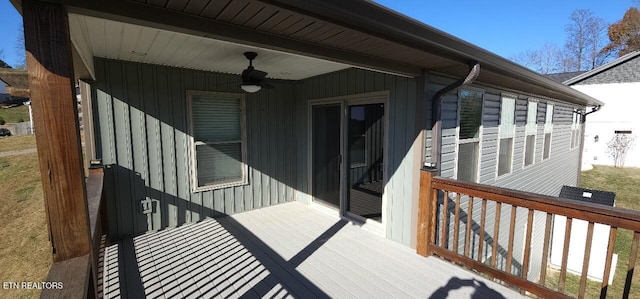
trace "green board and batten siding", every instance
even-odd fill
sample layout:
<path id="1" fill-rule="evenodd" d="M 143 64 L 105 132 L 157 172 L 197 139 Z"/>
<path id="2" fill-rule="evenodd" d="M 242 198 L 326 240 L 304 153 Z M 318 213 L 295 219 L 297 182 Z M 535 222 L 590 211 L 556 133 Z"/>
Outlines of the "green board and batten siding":
<path id="1" fill-rule="evenodd" d="M 422 161 L 413 161 L 417 133 L 415 122 L 421 80 L 355 69 L 348 69 L 299 81 L 274 81 L 275 88 L 245 95 L 247 144 L 249 174 L 248 185 L 191 193 L 187 105 L 186 90 L 199 90 L 225 92 L 240 92 L 238 76 L 95 58 L 97 82 L 92 83 L 97 155 L 107 167 L 105 177 L 111 237 L 118 238 L 158 230 L 225 214 L 231 214 L 295 200 L 308 201 L 308 100 L 352 95 L 377 91 L 389 91 L 388 111 L 389 115 L 387 205 L 387 237 L 407 245 L 411 243 L 413 208 L 412 198 L 414 166 Z"/>
<path id="2" fill-rule="evenodd" d="M 297 182 L 299 153 L 293 141 L 299 139 L 297 127 L 302 120 L 296 110 L 295 83 L 275 81 L 276 88 L 246 96 L 247 147 L 249 170 L 249 185 L 191 193 L 187 107 L 186 90 L 204 90 L 224 92 L 237 92 L 239 84 L 237 76 L 102 59 L 95 59 L 97 81 L 92 84 L 96 130 L 97 155 L 107 167 L 106 175 L 110 233 L 112 237 L 117 238 L 174 226 L 224 214 L 231 214 L 293 200 Z M 144 200 L 151 201 L 150 208 L 141 205 Z M 144 215 L 144 209 L 152 212 Z"/>

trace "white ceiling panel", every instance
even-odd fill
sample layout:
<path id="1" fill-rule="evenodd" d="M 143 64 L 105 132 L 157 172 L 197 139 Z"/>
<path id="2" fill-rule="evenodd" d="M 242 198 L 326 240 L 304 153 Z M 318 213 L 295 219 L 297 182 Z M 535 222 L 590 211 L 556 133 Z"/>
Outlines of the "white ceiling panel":
<path id="1" fill-rule="evenodd" d="M 69 14 L 72 40 L 81 41 L 89 45 L 94 56 L 120 60 L 178 67 L 239 75 L 248 65 L 248 61 L 242 54 L 247 51 L 257 52 L 258 56 L 254 61 L 254 68 L 267 72 L 269 78 L 276 79 L 298 80 L 351 67 L 350 65 L 332 62 L 314 58 L 238 44 L 197 36 L 190 35 L 92 17 L 74 14 Z"/>

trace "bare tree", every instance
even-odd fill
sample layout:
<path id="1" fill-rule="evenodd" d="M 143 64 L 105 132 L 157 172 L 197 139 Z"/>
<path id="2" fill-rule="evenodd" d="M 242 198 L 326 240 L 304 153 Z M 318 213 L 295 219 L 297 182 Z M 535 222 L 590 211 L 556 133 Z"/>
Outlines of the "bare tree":
<path id="1" fill-rule="evenodd" d="M 561 72 L 565 71 L 565 59 L 561 50 L 556 45 L 549 42 L 546 42 L 539 50 L 529 50 L 522 52 L 517 55 L 510 58 L 513 61 L 542 74 L 547 74 Z"/>
<path id="2" fill-rule="evenodd" d="M 567 39 L 565 45 L 565 56 L 571 59 L 566 61 L 571 63 L 570 71 L 589 70 L 598 66 L 605 62 L 608 56 L 606 52 L 600 51 L 604 48 L 606 41 L 606 33 L 607 25 L 604 20 L 594 15 L 592 11 L 587 9 L 578 9 L 573 12 L 570 17 L 570 23 L 566 25 L 565 30 L 567 34 Z"/>
<path id="3" fill-rule="evenodd" d="M 615 167 L 624 167 L 627 152 L 633 147 L 635 139 L 635 135 L 627 134 L 616 133 L 612 139 L 607 143 L 607 151 L 612 158 L 613 158 Z"/>
<path id="4" fill-rule="evenodd" d="M 22 24 L 20 24 L 18 31 L 19 29 L 19 31 L 16 38 L 15 50 L 17 55 L 18 55 L 19 59 L 15 68 L 20 69 L 26 69 L 26 52 L 25 48 L 24 31 Z"/>

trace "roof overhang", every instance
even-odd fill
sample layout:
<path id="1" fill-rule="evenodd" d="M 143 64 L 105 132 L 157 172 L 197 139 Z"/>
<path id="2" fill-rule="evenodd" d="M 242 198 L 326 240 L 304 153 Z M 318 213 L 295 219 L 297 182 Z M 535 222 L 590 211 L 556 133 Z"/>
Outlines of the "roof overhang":
<path id="1" fill-rule="evenodd" d="M 593 106 L 604 105 L 600 101 L 564 85 L 555 82 L 497 55 L 429 26 L 369 1 L 353 0 L 296 0 L 160 1 L 155 2 L 118 0 L 106 1 L 52 0 L 66 6 L 70 13 L 181 33 L 204 38 L 218 40 L 320 59 L 332 62 L 408 76 L 420 76 L 426 71 L 456 78 L 465 76 L 470 62 L 478 61 L 483 69 L 475 83 L 561 100 L 583 106 Z M 20 0 L 11 0 L 16 7 L 20 7 Z"/>

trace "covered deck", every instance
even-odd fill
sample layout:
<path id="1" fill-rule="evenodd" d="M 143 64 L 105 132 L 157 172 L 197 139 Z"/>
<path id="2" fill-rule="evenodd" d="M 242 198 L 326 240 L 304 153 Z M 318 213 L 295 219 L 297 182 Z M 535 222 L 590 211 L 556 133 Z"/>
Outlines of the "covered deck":
<path id="1" fill-rule="evenodd" d="M 104 266 L 98 288 L 105 298 L 235 298 L 239 297 L 250 298 L 267 297 L 328 298 L 521 298 L 519 293 L 433 256 L 426 258 L 418 255 L 411 249 L 361 228 L 358 224 L 337 218 L 311 206 L 296 202 L 292 202 L 216 219 L 208 219 L 197 223 L 123 240 L 104 249 Z"/>

